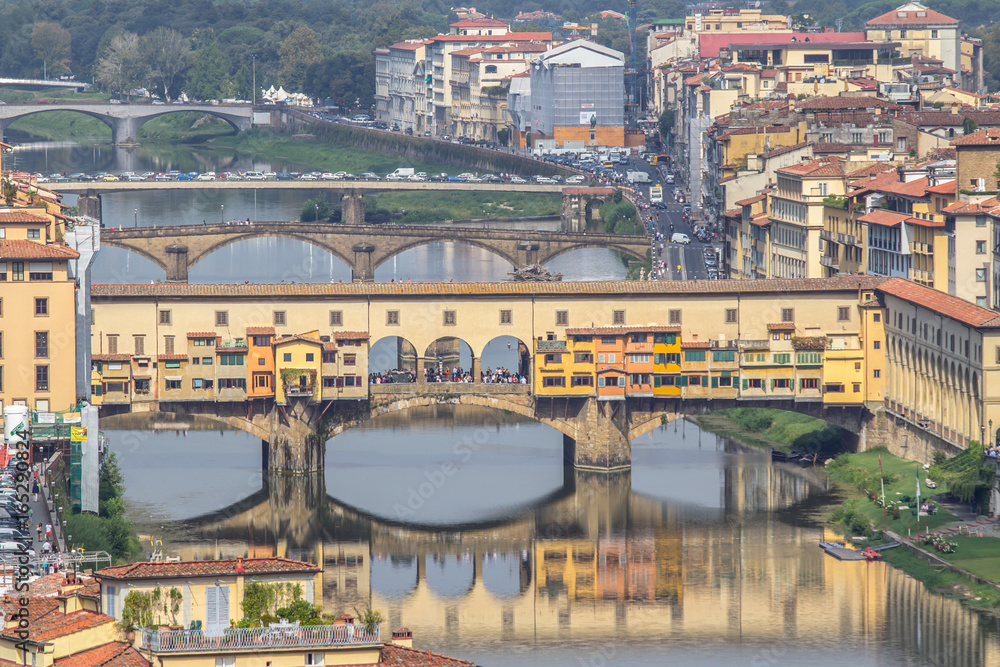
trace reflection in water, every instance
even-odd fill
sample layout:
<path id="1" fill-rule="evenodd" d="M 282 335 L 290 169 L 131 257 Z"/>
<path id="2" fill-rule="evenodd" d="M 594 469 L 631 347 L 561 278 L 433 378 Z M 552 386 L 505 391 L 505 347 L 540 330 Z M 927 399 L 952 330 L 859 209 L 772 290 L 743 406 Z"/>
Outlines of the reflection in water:
<path id="1" fill-rule="evenodd" d="M 496 422 L 481 452 L 437 490 L 451 501 L 423 508 L 417 523 L 393 515 L 391 500 L 449 460 L 449 444 L 473 437 L 476 430 L 462 422 L 489 423 L 489 414 L 473 409 L 429 416 L 418 411 L 359 431 L 355 442 L 339 437 L 329 443 L 326 476 L 270 478 L 261 490 L 231 506 L 167 525 L 166 551 L 189 558 L 278 555 L 323 563 L 324 606 L 332 612 L 370 605 L 386 613 L 390 627 L 411 627 L 419 644 L 490 665 L 538 664 L 579 665 L 603 656 L 602 664 L 708 664 L 841 665 L 926 665 L 985 666 L 1000 664 L 997 633 L 957 603 L 927 592 L 916 581 L 882 563 L 841 562 L 826 556 L 815 545 L 829 536 L 803 518 L 788 522 L 798 505 L 823 503 L 825 482 L 819 472 L 771 463 L 765 454 L 745 451 L 687 425 L 676 431 L 671 425 L 633 444 L 634 471 L 607 475 L 563 470 L 558 456 L 546 458 L 550 443 L 530 424 Z M 463 476 L 486 488 L 489 507 L 477 499 L 475 490 L 449 495 L 450 485 L 466 487 Z M 691 477 L 712 489 L 689 496 Z M 169 513 L 167 498 L 145 498 L 149 504 Z M 500 462 L 514 465 L 530 475 L 508 475 Z M 451 508 L 465 499 L 476 504 L 474 510 Z M 130 498 L 146 490 L 130 484 Z M 209 466 L 200 473 L 210 479 L 216 471 Z M 189 473 L 189 485 L 205 483 Z M 503 483 L 491 488 L 495 474 Z"/>

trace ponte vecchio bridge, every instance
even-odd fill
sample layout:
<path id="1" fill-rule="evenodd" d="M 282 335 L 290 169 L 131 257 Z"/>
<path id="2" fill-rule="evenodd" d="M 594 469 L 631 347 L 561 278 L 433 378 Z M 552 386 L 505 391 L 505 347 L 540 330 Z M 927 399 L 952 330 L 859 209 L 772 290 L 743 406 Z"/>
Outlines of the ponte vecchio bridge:
<path id="1" fill-rule="evenodd" d="M 843 276 L 813 280 L 509 283 L 390 283 L 201 285 L 180 284 L 96 285 L 92 289 L 95 384 L 103 412 L 182 412 L 205 415 L 249 432 L 264 440 L 267 469 L 304 472 L 322 469 L 325 439 L 374 417 L 422 405 L 467 404 L 513 412 L 549 425 L 563 434 L 568 464 L 605 470 L 630 466 L 630 441 L 668 421 L 702 411 L 734 406 L 767 406 L 810 413 L 843 427 L 857 437 L 860 449 L 880 444 L 911 459 L 930 460 L 933 451 L 957 452 L 973 440 L 994 439 L 994 423 L 1000 426 L 1000 315 L 902 279 Z M 478 373 L 485 348 L 506 337 L 529 381 L 524 384 L 483 384 Z M 458 341 L 472 353 L 472 382 L 425 382 L 425 370 L 433 367 L 435 345 Z M 397 366 L 397 356 L 379 368 L 368 353 L 383 340 L 410 351 L 416 381 L 368 385 L 368 371 Z"/>

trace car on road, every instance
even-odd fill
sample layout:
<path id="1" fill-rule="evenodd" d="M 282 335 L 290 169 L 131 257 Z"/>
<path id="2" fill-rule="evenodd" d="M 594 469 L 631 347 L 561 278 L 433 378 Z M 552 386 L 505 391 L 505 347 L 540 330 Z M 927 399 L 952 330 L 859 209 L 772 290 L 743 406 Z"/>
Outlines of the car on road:
<path id="1" fill-rule="evenodd" d="M 249 171 L 244 174 L 244 179 L 248 181 L 261 181 L 265 180 L 265 174 L 261 172 L 257 171 Z"/>
<path id="2" fill-rule="evenodd" d="M 142 182 L 146 180 L 142 175 L 132 174 L 122 179 L 129 182 Z"/>
<path id="3" fill-rule="evenodd" d="M 268 171 L 263 173 L 263 176 L 265 180 L 274 180 L 276 177 L 276 173 L 272 171 Z"/>
<path id="4" fill-rule="evenodd" d="M 293 175 L 288 172 L 280 172 L 275 175 L 275 180 L 282 181 L 286 181 L 293 180 Z"/>
<path id="5" fill-rule="evenodd" d="M 377 181 L 381 180 L 379 176 L 372 172 L 365 172 L 360 175 L 359 180 L 368 181 Z"/>
<path id="6" fill-rule="evenodd" d="M 209 171 L 210 172 L 205 172 L 198 175 L 194 180 L 201 181 L 213 181 L 217 180 L 217 176 L 215 172 Z"/>
<path id="7" fill-rule="evenodd" d="M 153 180 L 159 182 L 167 182 L 172 180 L 172 178 L 169 174 L 161 173 L 155 176 Z"/>
<path id="8" fill-rule="evenodd" d="M 304 173 L 297 178 L 302 181 L 314 181 L 318 180 L 317 176 L 312 173 Z"/>
<path id="9" fill-rule="evenodd" d="M 482 177 L 482 181 L 489 183 L 502 183 L 503 179 L 498 176 L 494 174 L 487 174 Z"/>
<path id="10" fill-rule="evenodd" d="M 119 177 L 112 174 L 105 174 L 102 178 L 101 180 L 107 182 L 116 182 L 120 180 Z"/>
<path id="11" fill-rule="evenodd" d="M 445 182 L 449 181 L 451 177 L 446 173 L 438 173 L 430 176 L 428 180 L 434 182 Z"/>
<path id="12" fill-rule="evenodd" d="M 185 173 L 177 175 L 176 180 L 179 181 L 193 181 L 195 177 L 188 173 Z"/>
<path id="13" fill-rule="evenodd" d="M 509 182 L 513 184 L 526 184 L 527 180 L 517 175 L 511 177 Z"/>
<path id="14" fill-rule="evenodd" d="M 318 179 L 328 181 L 334 181 L 340 179 L 334 173 L 330 172 L 323 172 Z"/>
<path id="15" fill-rule="evenodd" d="M 582 184 L 586 179 L 586 177 L 578 174 L 570 177 L 566 178 L 565 182 L 567 185 Z"/>

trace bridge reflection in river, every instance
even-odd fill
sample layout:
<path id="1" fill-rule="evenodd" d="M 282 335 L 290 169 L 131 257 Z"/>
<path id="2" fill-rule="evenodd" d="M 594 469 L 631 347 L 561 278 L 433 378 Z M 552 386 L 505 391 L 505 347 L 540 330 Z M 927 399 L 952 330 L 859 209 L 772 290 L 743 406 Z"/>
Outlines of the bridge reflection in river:
<path id="1" fill-rule="evenodd" d="M 959 605 L 922 590 L 914 580 L 883 564 L 843 563 L 824 556 L 815 544 L 828 537 L 799 510 L 832 501 L 819 472 L 771 463 L 768 458 L 698 432 L 694 426 L 668 427 L 634 444 L 633 471 L 610 475 L 564 470 L 557 459 L 552 462 L 553 485 L 529 481 L 511 490 L 507 500 L 535 498 L 532 502 L 457 520 L 440 508 L 417 520 L 400 519 L 358 490 L 371 485 L 392 498 L 399 490 L 378 483 L 384 473 L 373 457 L 367 466 L 351 456 L 382 441 L 393 441 L 419 474 L 444 462 L 439 451 L 420 461 L 411 433 L 441 428 L 441 420 L 456 424 L 449 443 L 470 433 L 463 423 L 483 423 L 483 416 L 470 408 L 449 414 L 415 413 L 360 430 L 357 445 L 330 442 L 326 477 L 270 478 L 258 492 L 226 508 L 165 526 L 166 552 L 190 558 L 279 555 L 323 563 L 324 607 L 333 612 L 371 605 L 387 614 L 390 625 L 411 627 L 423 645 L 475 659 L 482 664 L 575 664 L 602 651 L 613 651 L 624 662 L 678 656 L 684 664 L 716 664 L 727 655 L 745 665 L 763 654 L 773 664 L 929 664 L 981 666 L 1000 664 L 997 635 Z M 505 441 L 534 439 L 516 416 L 507 416 L 496 426 Z M 491 464 L 473 464 L 456 474 L 478 479 L 496 472 Z"/>

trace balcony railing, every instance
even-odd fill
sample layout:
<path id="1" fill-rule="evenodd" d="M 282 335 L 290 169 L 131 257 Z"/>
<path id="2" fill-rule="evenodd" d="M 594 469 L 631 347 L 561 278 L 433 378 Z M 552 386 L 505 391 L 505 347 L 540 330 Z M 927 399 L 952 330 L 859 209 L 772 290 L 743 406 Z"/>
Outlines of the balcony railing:
<path id="1" fill-rule="evenodd" d="M 909 271 L 909 279 L 915 281 L 933 282 L 933 273 L 925 270 L 921 270 L 910 268 Z"/>
<path id="2" fill-rule="evenodd" d="M 837 241 L 837 236 L 834 232 L 830 231 L 824 229 L 820 231 L 820 238 L 826 241 L 835 242 Z"/>
<path id="3" fill-rule="evenodd" d="M 362 626 L 350 624 L 317 626 L 299 626 L 285 625 L 263 628 L 226 628 L 218 636 L 211 636 L 200 630 L 159 631 L 142 630 L 142 648 L 158 652 L 204 652 L 250 650 L 266 650 L 275 648 L 320 647 L 380 643 L 380 627 L 377 623 L 372 632 L 366 632 Z"/>
<path id="4" fill-rule="evenodd" d="M 828 267 L 835 268 L 839 268 L 839 258 L 825 255 L 820 257 L 820 261 L 821 265 Z"/>
<path id="5" fill-rule="evenodd" d="M 838 233 L 837 238 L 838 243 L 846 245 L 852 245 L 852 246 L 857 244 L 857 240 L 854 235 Z"/>
<path id="6" fill-rule="evenodd" d="M 536 340 L 536 351 L 566 351 L 566 341 L 562 340 Z"/>
<path id="7" fill-rule="evenodd" d="M 766 339 L 740 339 L 738 343 L 741 350 L 770 350 L 770 341 Z"/>

